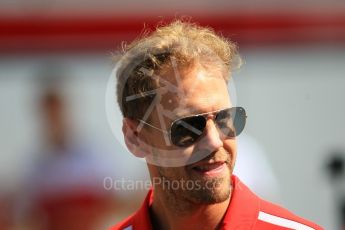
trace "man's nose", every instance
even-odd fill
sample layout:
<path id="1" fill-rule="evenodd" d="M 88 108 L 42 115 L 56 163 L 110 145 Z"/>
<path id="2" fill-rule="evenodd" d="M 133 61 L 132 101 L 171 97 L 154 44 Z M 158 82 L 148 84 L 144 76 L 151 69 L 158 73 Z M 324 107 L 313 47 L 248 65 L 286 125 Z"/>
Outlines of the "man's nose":
<path id="1" fill-rule="evenodd" d="M 212 119 L 208 119 L 206 125 L 203 135 L 200 139 L 198 143 L 199 145 L 199 149 L 207 150 L 211 152 L 212 152 L 218 149 L 223 146 L 223 142 L 221 138 L 221 136 L 217 127 L 216 126 L 216 125 Z"/>

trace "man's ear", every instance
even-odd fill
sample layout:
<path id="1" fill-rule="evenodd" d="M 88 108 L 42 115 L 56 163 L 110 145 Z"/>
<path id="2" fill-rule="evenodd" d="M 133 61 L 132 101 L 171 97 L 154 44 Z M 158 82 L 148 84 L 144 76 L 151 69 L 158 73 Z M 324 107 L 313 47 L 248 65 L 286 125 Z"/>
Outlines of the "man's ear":
<path id="1" fill-rule="evenodd" d="M 124 138 L 126 145 L 130 152 L 131 152 L 137 157 L 144 158 L 148 153 L 147 149 L 144 146 L 145 143 L 140 139 L 139 133 L 137 130 L 139 123 L 138 121 L 128 118 L 123 118 L 123 123 L 122 130 L 124 137 Z"/>

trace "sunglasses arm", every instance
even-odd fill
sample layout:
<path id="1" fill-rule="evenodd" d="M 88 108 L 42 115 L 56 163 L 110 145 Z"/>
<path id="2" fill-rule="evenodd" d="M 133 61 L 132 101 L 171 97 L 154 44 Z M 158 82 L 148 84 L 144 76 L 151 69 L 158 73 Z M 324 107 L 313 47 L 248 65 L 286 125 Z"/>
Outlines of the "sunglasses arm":
<path id="1" fill-rule="evenodd" d="M 159 128 L 155 126 L 140 119 L 138 119 L 139 121 L 151 127 L 152 128 L 153 128 L 166 134 L 169 134 L 169 132 L 165 130 Z"/>

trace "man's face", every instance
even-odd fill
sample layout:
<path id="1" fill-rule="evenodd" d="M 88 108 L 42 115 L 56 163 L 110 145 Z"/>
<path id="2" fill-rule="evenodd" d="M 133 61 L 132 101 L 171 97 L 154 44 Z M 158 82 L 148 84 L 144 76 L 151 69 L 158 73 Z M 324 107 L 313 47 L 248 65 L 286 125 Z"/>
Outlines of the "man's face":
<path id="1" fill-rule="evenodd" d="M 158 189 L 162 189 L 170 195 L 180 199 L 184 199 L 194 203 L 205 204 L 217 203 L 225 200 L 229 197 L 231 186 L 231 175 L 233 170 L 236 157 L 236 143 L 235 139 L 226 137 L 220 133 L 215 124 L 212 115 L 208 116 L 205 129 L 201 137 L 189 147 L 179 147 L 172 145 L 168 146 L 161 132 L 145 126 L 141 132 L 148 145 L 152 146 L 152 153 L 153 157 L 179 153 L 185 159 L 184 164 L 178 167 L 163 167 L 158 164 L 154 165 L 149 163 L 149 168 L 154 184 L 158 182 Z M 231 107 L 231 103 L 226 84 L 221 71 L 210 67 L 205 68 L 199 66 L 192 68 L 179 70 L 180 79 L 176 74 L 176 70 L 171 69 L 160 73 L 160 77 L 179 88 L 181 95 L 173 91 L 163 93 L 159 102 L 160 110 L 153 110 L 151 114 L 150 124 L 157 127 L 169 129 L 172 121 L 180 117 L 215 111 L 225 108 Z M 167 112 L 174 115 L 173 117 L 163 116 L 163 120 L 159 118 L 162 109 Z M 155 181 L 155 178 L 161 179 Z"/>

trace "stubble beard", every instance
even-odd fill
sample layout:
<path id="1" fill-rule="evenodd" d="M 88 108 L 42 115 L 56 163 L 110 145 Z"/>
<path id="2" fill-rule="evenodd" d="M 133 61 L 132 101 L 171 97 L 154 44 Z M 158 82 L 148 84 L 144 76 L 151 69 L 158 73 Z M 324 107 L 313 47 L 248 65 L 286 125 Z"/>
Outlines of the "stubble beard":
<path id="1" fill-rule="evenodd" d="M 216 178 L 210 178 L 203 181 L 202 182 L 202 188 L 198 189 L 190 190 L 188 190 L 184 193 L 182 193 L 183 198 L 192 202 L 196 204 L 205 205 L 220 203 L 225 201 L 229 198 L 231 191 L 231 189 L 230 178 L 218 177 L 214 177 Z"/>
<path id="2" fill-rule="evenodd" d="M 174 168 L 168 168 L 158 167 L 158 173 L 164 180 L 167 184 L 172 182 L 178 180 L 177 178 L 183 178 L 184 181 L 191 181 L 196 186 L 192 189 L 180 186 L 178 189 L 169 189 L 167 185 L 163 191 L 162 191 L 166 200 L 168 204 L 173 206 L 175 210 L 181 213 L 189 211 L 198 206 L 203 205 L 210 205 L 223 202 L 230 198 L 232 188 L 230 179 L 232 170 L 228 161 L 227 165 L 230 175 L 226 176 L 201 177 L 192 174 L 191 177 L 190 175 L 188 167 L 184 167 L 183 175 L 172 175 L 171 172 Z"/>

